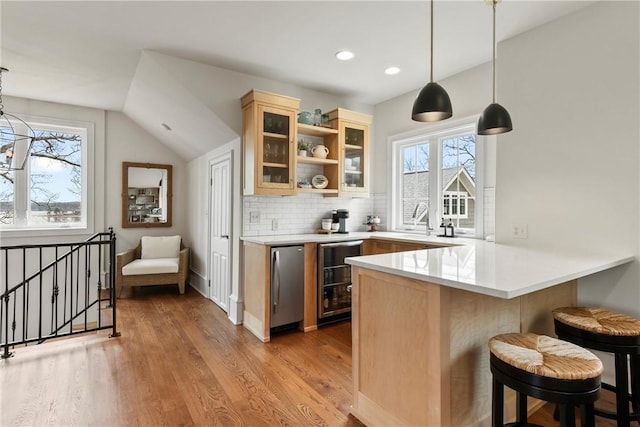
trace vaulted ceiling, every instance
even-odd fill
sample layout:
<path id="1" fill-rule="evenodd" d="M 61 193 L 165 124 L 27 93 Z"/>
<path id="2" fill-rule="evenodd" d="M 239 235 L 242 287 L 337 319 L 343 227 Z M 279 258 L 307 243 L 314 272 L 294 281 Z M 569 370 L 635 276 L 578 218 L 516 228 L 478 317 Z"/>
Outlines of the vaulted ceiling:
<path id="1" fill-rule="evenodd" d="M 372 105 L 423 86 L 429 75 L 429 3 L 425 1 L 39 1 L 4 1 L 0 3 L 1 33 L 1 64 L 11 70 L 4 77 L 3 93 L 10 95 L 113 110 L 123 110 L 143 51 L 147 50 L 285 82 L 349 98 L 357 102 Z M 435 79 L 439 80 L 489 60 L 491 56 L 491 8 L 482 0 L 464 1 L 435 1 Z M 593 3 L 589 1 L 544 1 L 506 0 L 498 5 L 498 39 L 503 40 Z M 357 55 L 351 62 L 338 62 L 333 55 L 340 49 L 350 49 Z M 403 70 L 396 76 L 384 75 L 383 70 L 392 64 Z"/>

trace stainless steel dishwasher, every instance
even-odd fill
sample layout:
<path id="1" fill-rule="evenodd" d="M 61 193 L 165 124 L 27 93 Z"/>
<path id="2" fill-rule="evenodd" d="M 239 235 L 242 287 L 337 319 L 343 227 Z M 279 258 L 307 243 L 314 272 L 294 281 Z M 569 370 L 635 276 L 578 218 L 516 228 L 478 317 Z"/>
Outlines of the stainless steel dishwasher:
<path id="1" fill-rule="evenodd" d="M 351 266 L 344 263 L 344 258 L 361 255 L 362 240 L 318 244 L 318 323 L 322 324 L 351 317 Z"/>

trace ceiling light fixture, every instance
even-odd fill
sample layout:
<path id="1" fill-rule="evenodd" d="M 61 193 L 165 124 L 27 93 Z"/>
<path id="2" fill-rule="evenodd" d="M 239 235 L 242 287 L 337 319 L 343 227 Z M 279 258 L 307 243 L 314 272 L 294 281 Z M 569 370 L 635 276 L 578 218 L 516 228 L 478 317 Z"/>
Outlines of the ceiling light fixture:
<path id="1" fill-rule="evenodd" d="M 493 10 L 493 49 L 492 72 L 492 102 L 483 112 L 478 121 L 477 132 L 480 135 L 494 135 L 508 132 L 513 129 L 510 115 L 506 109 L 496 102 L 496 4 L 502 0 L 485 0 L 486 3 L 491 5 Z"/>
<path id="2" fill-rule="evenodd" d="M 384 73 L 388 75 L 395 75 L 399 73 L 401 71 L 399 67 L 394 66 L 390 66 L 384 70 Z"/>
<path id="3" fill-rule="evenodd" d="M 0 66 L 0 172 L 19 170 L 24 170 L 35 135 L 33 130 L 26 122 L 14 115 L 5 112 L 2 100 L 2 73 L 10 71 L 6 68 Z"/>
<path id="4" fill-rule="evenodd" d="M 443 87 L 433 81 L 433 37 L 434 27 L 433 0 L 431 0 L 431 7 L 430 50 L 430 81 L 419 93 L 413 104 L 412 115 L 412 119 L 416 121 L 426 122 L 441 121 L 449 118 L 453 115 L 451 102 L 449 96 Z"/>
<path id="5" fill-rule="evenodd" d="M 354 58 L 354 56 L 355 56 L 353 52 L 346 50 L 342 50 L 340 51 L 339 51 L 335 54 L 336 58 L 342 61 L 346 61 Z"/>

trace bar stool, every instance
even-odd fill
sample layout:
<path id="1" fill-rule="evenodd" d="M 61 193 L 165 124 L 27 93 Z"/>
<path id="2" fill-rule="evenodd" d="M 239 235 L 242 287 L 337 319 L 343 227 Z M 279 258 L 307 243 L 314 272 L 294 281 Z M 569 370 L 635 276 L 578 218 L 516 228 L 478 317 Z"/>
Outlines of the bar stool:
<path id="1" fill-rule="evenodd" d="M 503 427 L 504 395 L 504 385 L 516 391 L 516 423 L 507 424 L 514 427 L 542 427 L 527 423 L 527 396 L 559 404 L 561 427 L 575 427 L 574 406 L 578 405 L 581 409 L 581 427 L 595 427 L 594 403 L 598 396 L 600 388 L 600 376 L 603 369 L 601 361 L 591 352 L 574 344 L 543 335 L 528 333 L 509 333 L 495 336 L 489 340 L 490 358 L 490 368 L 493 375 L 492 422 L 494 427 Z"/>
<path id="2" fill-rule="evenodd" d="M 613 353 L 615 357 L 615 386 L 602 382 L 602 388 L 614 392 L 616 396 L 616 413 L 601 409 L 595 408 L 596 415 L 617 420 L 617 427 L 629 427 L 632 420 L 640 422 L 640 320 L 618 313 L 595 307 L 564 307 L 553 310 L 555 331 L 559 338 L 590 349 Z M 631 394 L 629 394 L 629 372 L 631 376 Z M 631 402 L 632 411 L 628 408 Z"/>

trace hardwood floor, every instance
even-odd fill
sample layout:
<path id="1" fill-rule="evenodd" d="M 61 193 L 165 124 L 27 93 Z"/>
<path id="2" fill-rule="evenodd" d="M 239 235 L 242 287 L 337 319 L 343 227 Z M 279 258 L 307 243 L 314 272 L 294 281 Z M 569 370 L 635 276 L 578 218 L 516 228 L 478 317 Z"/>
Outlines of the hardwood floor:
<path id="1" fill-rule="evenodd" d="M 118 299 L 118 321 L 121 337 L 109 340 L 107 331 L 16 350 L 16 356 L 0 362 L 0 426 L 7 426 L 89 426 L 165 425 L 169 426 L 214 425 L 361 426 L 357 419 L 348 415 L 352 396 L 351 375 L 351 326 L 349 322 L 336 323 L 305 334 L 297 332 L 282 333 L 273 337 L 271 343 L 263 344 L 241 326 L 232 325 L 222 310 L 190 288 L 181 297 L 175 287 L 139 288 L 131 298 Z M 552 418 L 553 407 L 548 405 L 532 416 L 531 421 L 546 426 L 558 425 Z M 598 419 L 597 426 L 614 426 L 614 422 Z"/>
<path id="2" fill-rule="evenodd" d="M 94 425 L 105 426 L 138 425 L 251 425 L 308 425 L 355 426 L 362 425 L 348 414 L 351 397 L 351 342 L 350 323 L 345 322 L 328 326 L 311 333 L 282 333 L 264 345 L 241 326 L 231 325 L 223 311 L 191 289 L 181 296 L 171 287 L 151 287 L 138 289 L 132 298 L 118 300 L 118 323 L 122 337 L 109 339 L 107 332 L 17 349 L 15 357 L 0 362 L 0 425 Z"/>

